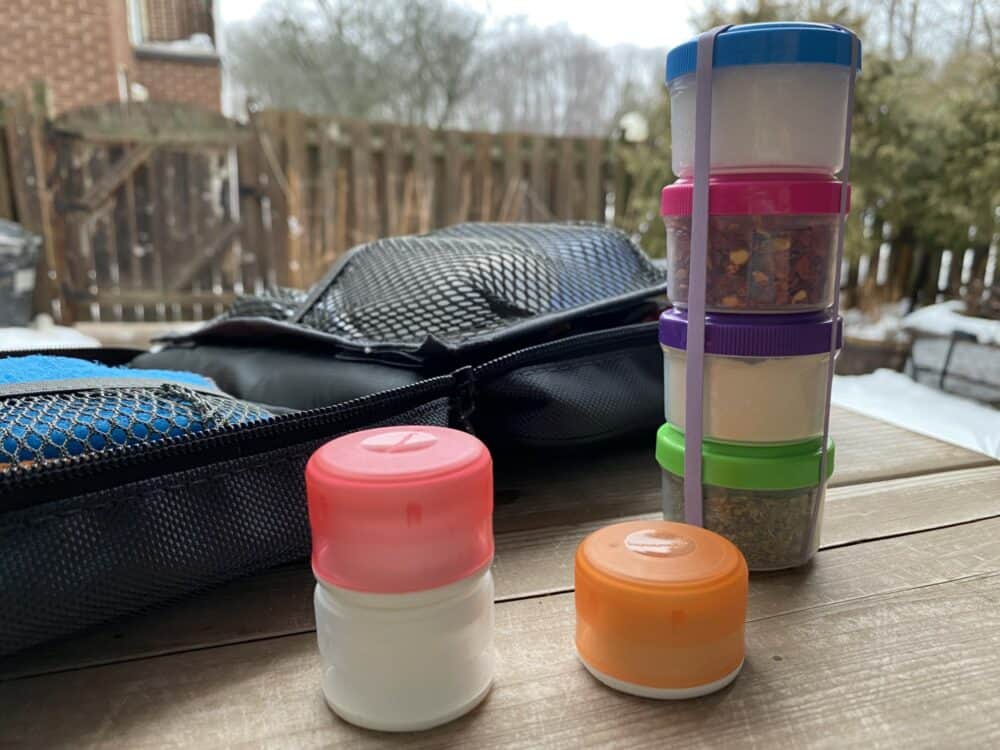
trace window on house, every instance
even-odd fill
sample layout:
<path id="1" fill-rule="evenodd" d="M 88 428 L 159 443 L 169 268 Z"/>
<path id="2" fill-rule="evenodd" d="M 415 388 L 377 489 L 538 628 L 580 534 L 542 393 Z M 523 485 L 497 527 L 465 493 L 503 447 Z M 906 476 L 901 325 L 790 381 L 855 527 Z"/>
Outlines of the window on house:
<path id="1" fill-rule="evenodd" d="M 138 50 L 147 50 L 181 55 L 216 56 L 215 33 L 212 0 L 128 0 L 129 10 L 129 30 L 133 46 Z"/>

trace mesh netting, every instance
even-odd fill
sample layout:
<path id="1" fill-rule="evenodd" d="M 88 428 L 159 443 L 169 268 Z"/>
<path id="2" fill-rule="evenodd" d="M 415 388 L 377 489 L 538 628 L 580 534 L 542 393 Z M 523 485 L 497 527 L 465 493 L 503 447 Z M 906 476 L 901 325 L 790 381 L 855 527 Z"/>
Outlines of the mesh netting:
<path id="1" fill-rule="evenodd" d="M 279 287 L 273 289 L 269 289 L 257 295 L 243 295 L 236 298 L 230 307 L 219 319 L 238 317 L 261 317 L 281 321 L 288 320 L 305 301 L 307 297 L 306 293 L 297 289 Z"/>
<path id="2" fill-rule="evenodd" d="M 299 317 L 302 324 L 361 343 L 420 344 L 428 335 L 453 343 L 466 343 L 531 318 L 599 303 L 610 303 L 621 296 L 657 292 L 664 284 L 664 275 L 622 232 L 599 225 L 569 224 L 472 224 L 461 224 L 427 235 L 390 238 L 372 242 L 353 254 Z"/>
<path id="3" fill-rule="evenodd" d="M 213 395 L 170 384 L 152 387 L 107 388 L 97 390 L 15 396 L 0 400 L 0 466 L 100 452 L 120 446 L 153 442 L 229 424 L 240 424 L 270 417 L 268 412 L 254 405 L 220 395 Z"/>

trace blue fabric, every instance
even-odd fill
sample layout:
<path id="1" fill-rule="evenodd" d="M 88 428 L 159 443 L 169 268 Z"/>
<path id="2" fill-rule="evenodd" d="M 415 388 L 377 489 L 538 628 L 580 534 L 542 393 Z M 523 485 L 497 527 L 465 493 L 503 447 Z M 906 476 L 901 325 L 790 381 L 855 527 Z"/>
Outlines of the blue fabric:
<path id="1" fill-rule="evenodd" d="M 736 25 L 718 35 L 714 45 L 713 67 L 784 63 L 823 63 L 850 67 L 852 34 L 845 30 L 828 24 L 797 23 L 763 23 Z M 696 71 L 697 39 L 692 39 L 670 50 L 666 59 L 666 83 L 678 77 Z M 860 53 L 857 65 L 861 67 Z"/>
<path id="2" fill-rule="evenodd" d="M 43 355 L 30 355 L 22 357 L 8 357 L 0 360 L 0 384 L 9 384 L 81 378 L 148 378 L 204 387 L 214 387 L 213 381 L 205 377 L 194 373 L 180 371 L 144 370 L 115 367 L 73 358 Z"/>
<path id="3" fill-rule="evenodd" d="M 264 409 L 225 396 L 178 391 L 125 387 L 126 388 L 15 396 L 0 400 L 0 465 L 93 453 L 121 446 L 154 442 L 167 438 L 179 437 L 226 424 L 241 424 L 270 417 Z M 185 372 L 117 368 L 70 358 L 32 355 L 0 359 L 0 383 L 6 384 L 81 378 L 142 378 L 151 380 L 151 387 L 166 379 L 179 385 L 212 386 L 212 381 L 202 376 Z"/>

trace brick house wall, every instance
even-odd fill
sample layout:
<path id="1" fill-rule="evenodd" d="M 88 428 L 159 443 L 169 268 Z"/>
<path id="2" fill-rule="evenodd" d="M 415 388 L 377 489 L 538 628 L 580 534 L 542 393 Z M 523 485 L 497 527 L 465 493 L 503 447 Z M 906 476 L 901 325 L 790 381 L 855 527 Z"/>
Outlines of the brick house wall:
<path id="1" fill-rule="evenodd" d="M 143 84 L 153 100 L 185 102 L 217 111 L 221 108 L 221 64 L 213 54 L 186 55 L 159 48 L 155 42 L 188 37 L 195 32 L 210 33 L 211 19 L 203 0 L 138 0 L 146 3 L 147 35 L 152 32 L 158 36 L 153 44 L 133 45 L 129 30 L 129 0 L 0 0 L 0 24 L 4 37 L 0 45 L 0 91 L 19 90 L 41 80 L 47 84 L 55 114 L 91 105 L 120 101 L 120 71 L 125 73 L 128 81 Z"/>
<path id="2" fill-rule="evenodd" d="M 150 100 L 183 102 L 218 111 L 221 105 L 221 71 L 218 61 L 208 60 L 193 60 L 179 62 L 175 59 L 166 58 L 137 49 L 134 79 L 142 84 L 147 88 Z"/>
<path id="3" fill-rule="evenodd" d="M 64 0 L 44 4 L 37 0 L 0 0 L 0 27 L 3 31 L 3 39 L 0 45 L 0 90 L 22 89 L 36 81 L 45 81 L 49 88 L 52 102 L 57 112 L 119 99 L 114 22 L 111 5 L 116 0 Z M 127 43 L 127 24 L 123 29 Z"/>

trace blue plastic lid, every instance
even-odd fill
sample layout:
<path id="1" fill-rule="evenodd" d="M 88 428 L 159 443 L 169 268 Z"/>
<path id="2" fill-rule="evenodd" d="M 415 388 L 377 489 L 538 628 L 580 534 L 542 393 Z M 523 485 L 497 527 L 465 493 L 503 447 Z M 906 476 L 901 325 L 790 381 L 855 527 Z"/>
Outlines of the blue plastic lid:
<path id="1" fill-rule="evenodd" d="M 794 22 L 790 23 L 761 23 L 737 25 L 719 34 L 715 41 L 713 67 L 783 63 L 822 63 L 845 66 L 850 66 L 852 34 L 847 30 L 828 24 Z M 666 59 L 666 83 L 678 77 L 696 71 L 697 39 L 693 39 L 670 50 Z M 857 68 L 861 68 L 860 42 Z"/>

